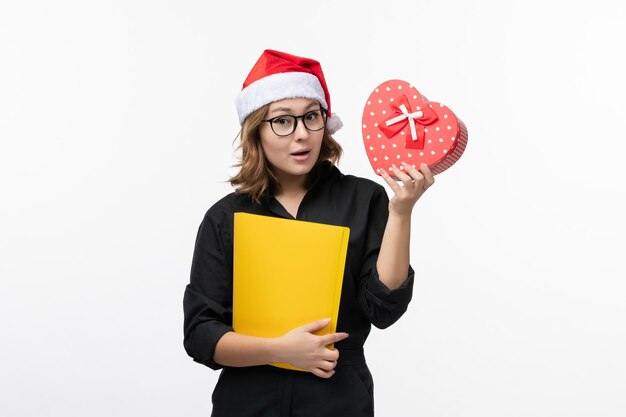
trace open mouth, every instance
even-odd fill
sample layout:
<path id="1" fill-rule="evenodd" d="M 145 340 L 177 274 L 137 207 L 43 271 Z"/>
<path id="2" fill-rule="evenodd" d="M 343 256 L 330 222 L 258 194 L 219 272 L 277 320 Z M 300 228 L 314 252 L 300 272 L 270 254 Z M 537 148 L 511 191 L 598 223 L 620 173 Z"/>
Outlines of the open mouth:
<path id="1" fill-rule="evenodd" d="M 309 154 L 311 152 L 308 150 L 304 150 L 299 152 L 291 153 L 291 155 L 296 156 L 305 156 Z"/>

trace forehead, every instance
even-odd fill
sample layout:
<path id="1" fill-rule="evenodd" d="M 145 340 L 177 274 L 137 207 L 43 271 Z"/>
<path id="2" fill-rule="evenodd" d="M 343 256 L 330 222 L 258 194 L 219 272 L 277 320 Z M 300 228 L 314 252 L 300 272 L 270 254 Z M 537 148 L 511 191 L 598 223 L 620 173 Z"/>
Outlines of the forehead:
<path id="1" fill-rule="evenodd" d="M 291 98 L 277 101 L 270 104 L 268 108 L 268 114 L 274 113 L 285 112 L 299 114 L 308 110 L 318 108 L 320 103 L 315 99 L 301 98 Z"/>

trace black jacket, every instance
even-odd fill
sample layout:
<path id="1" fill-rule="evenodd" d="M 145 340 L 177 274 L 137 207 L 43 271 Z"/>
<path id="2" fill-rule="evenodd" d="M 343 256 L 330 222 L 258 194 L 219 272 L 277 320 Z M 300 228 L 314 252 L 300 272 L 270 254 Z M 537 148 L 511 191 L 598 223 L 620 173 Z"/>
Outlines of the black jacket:
<path id="1" fill-rule="evenodd" d="M 338 351 L 362 348 L 373 324 L 379 328 L 386 328 L 399 319 L 406 310 L 412 296 L 414 270 L 409 267 L 408 277 L 401 287 L 392 291 L 379 280 L 376 268 L 376 262 L 388 216 L 388 198 L 384 187 L 370 180 L 343 174 L 327 160 L 314 167 L 314 180 L 299 207 L 296 219 L 301 220 L 350 227 L 350 234 L 337 328 L 337 332 L 346 332 L 350 334 L 349 338 L 335 344 Z M 216 344 L 223 335 L 232 330 L 233 213 L 241 212 L 294 219 L 270 192 L 262 200 L 261 204 L 255 204 L 247 196 L 231 193 L 212 206 L 206 213 L 198 231 L 192 263 L 190 282 L 186 287 L 183 301 L 184 317 L 184 346 L 188 354 L 196 361 L 214 369 L 222 368 L 213 359 Z"/>

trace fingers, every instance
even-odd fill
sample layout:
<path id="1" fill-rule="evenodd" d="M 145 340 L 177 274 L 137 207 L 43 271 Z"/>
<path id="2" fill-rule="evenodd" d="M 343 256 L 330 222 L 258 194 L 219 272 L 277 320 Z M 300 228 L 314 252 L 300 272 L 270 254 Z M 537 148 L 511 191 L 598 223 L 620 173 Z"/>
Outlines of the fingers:
<path id="1" fill-rule="evenodd" d="M 405 187 L 409 186 L 413 186 L 414 184 L 419 186 L 423 180 L 423 177 L 421 173 L 413 168 L 409 165 L 403 162 L 403 166 L 407 172 L 406 173 L 399 169 L 397 166 L 393 165 L 394 171 L 394 175 L 402 181 Z"/>
<path id="2" fill-rule="evenodd" d="M 296 329 L 301 331 L 305 332 L 309 332 L 312 333 L 322 329 L 330 323 L 330 318 L 326 318 L 326 319 L 319 320 L 303 325 Z"/>
<path id="3" fill-rule="evenodd" d="M 406 171 L 405 177 L 404 178 L 404 182 L 405 186 L 411 185 L 418 189 L 422 189 L 424 181 L 424 177 L 420 171 L 413 167 L 413 166 L 403 162 L 402 165 Z"/>
<path id="4" fill-rule="evenodd" d="M 400 187 L 393 178 L 389 175 L 385 169 L 381 169 L 381 175 L 382 177 L 385 181 L 396 194 L 400 191 Z"/>
<path id="5" fill-rule="evenodd" d="M 337 365 L 337 362 L 335 361 L 324 361 L 317 367 L 320 369 L 326 371 L 331 371 L 335 369 Z"/>
<path id="6" fill-rule="evenodd" d="M 321 356 L 315 363 L 312 368 L 307 368 L 310 372 L 319 377 L 324 378 L 329 378 L 335 374 L 335 369 L 337 365 L 339 357 L 339 351 L 336 349 L 331 350 L 331 349 L 324 348 L 324 352 Z"/>
<path id="7" fill-rule="evenodd" d="M 327 379 L 331 377 L 336 373 L 334 372 L 336 371 L 332 370 L 329 371 L 318 368 L 316 368 L 311 371 L 314 375 L 318 376 L 318 377 Z"/>
<path id="8" fill-rule="evenodd" d="M 418 190 L 425 190 L 434 183 L 434 176 L 426 164 L 422 163 L 420 167 L 421 171 L 404 162 L 401 164 L 405 171 L 401 170 L 394 164 L 391 169 L 396 178 L 401 181 L 403 187 L 411 187 Z M 397 195 L 401 189 L 400 185 L 383 169 L 381 172 L 383 178 L 393 190 Z"/>
<path id="9" fill-rule="evenodd" d="M 320 361 L 322 361 L 337 362 L 339 358 L 339 352 L 337 349 L 333 349 L 325 348 L 323 353 L 320 356 Z"/>
<path id="10" fill-rule="evenodd" d="M 325 346 L 336 343 L 349 337 L 349 334 L 344 332 L 340 332 L 338 333 L 334 333 L 326 335 L 320 336 L 320 339 L 324 346 Z"/>
<path id="11" fill-rule="evenodd" d="M 337 365 L 337 360 L 324 360 L 319 363 L 319 365 L 310 372 L 314 373 L 314 374 L 323 378 L 330 378 L 335 373 L 335 369 Z"/>
<path id="12" fill-rule="evenodd" d="M 420 169 L 425 179 L 425 181 L 424 188 L 427 189 L 434 184 L 435 181 L 433 173 L 432 173 L 427 164 L 423 163 L 420 165 Z"/>

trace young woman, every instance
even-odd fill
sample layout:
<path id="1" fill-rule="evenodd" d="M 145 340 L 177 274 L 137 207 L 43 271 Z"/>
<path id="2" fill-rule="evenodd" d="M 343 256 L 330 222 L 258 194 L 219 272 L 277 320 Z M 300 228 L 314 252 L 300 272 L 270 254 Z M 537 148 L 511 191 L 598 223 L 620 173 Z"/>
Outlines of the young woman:
<path id="1" fill-rule="evenodd" d="M 335 165 L 342 153 L 341 147 L 331 136 L 341 125 L 338 117 L 330 112 L 330 98 L 320 64 L 314 60 L 266 49 L 254 66 L 236 100 L 242 130 L 240 171 L 230 180 L 236 191 L 219 200 L 206 213 L 198 231 L 189 282 L 184 294 L 184 347 L 195 361 L 222 371 L 212 396 L 214 416 L 352 416 L 374 416 L 373 381 L 364 357 L 363 346 L 372 326 L 385 328 L 396 322 L 406 310 L 412 295 L 413 271 L 409 264 L 411 214 L 416 201 L 435 181 L 426 164 L 418 170 L 408 165 L 393 166 L 391 174 L 383 171 L 382 177 L 394 193 L 390 200 L 385 188 L 373 181 L 341 173 Z M 278 338 L 259 338 L 236 333 L 232 327 L 232 283 L 233 215 L 235 211 L 350 227 L 350 236 L 336 333 L 322 336 L 312 334 L 328 324 L 324 319 L 298 327 Z M 288 363 L 310 372 L 295 371 L 269 366 L 270 363 Z M 325 347 L 335 343 L 333 351 Z"/>

